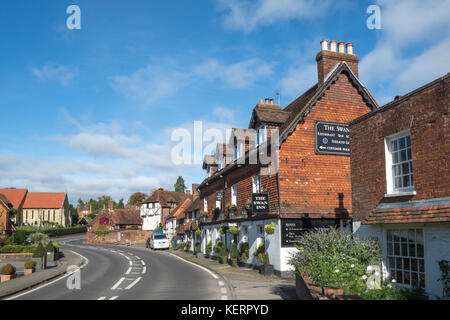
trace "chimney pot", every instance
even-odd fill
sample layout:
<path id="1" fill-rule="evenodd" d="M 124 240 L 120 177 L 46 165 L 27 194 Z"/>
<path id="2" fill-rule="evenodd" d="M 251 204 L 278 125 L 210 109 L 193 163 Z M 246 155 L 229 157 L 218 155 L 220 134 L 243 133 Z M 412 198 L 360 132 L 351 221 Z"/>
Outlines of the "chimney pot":
<path id="1" fill-rule="evenodd" d="M 340 53 L 345 53 L 345 43 L 343 42 L 339 42 L 338 46 L 339 52 Z"/>
<path id="2" fill-rule="evenodd" d="M 353 45 L 351 42 L 346 44 L 347 54 L 353 55 Z"/>
<path id="3" fill-rule="evenodd" d="M 269 104 L 269 99 L 267 97 L 265 100 L 265 104 Z"/>
<path id="4" fill-rule="evenodd" d="M 337 42 L 336 40 L 332 40 L 330 43 L 330 51 L 335 52 L 336 52 L 336 48 Z"/>
<path id="5" fill-rule="evenodd" d="M 274 99 L 270 99 L 270 104 L 273 105 L 274 103 Z"/>
<path id="6" fill-rule="evenodd" d="M 263 99 L 260 99 L 260 102 L 258 103 L 263 104 Z"/>
<path id="7" fill-rule="evenodd" d="M 321 46 L 323 51 L 328 51 L 328 40 L 322 40 L 321 42 Z"/>

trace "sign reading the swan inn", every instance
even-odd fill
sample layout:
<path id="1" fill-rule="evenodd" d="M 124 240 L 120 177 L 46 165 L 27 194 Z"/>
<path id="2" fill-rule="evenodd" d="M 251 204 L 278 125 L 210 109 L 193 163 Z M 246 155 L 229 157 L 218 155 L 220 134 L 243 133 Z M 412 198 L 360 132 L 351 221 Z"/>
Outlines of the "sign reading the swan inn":
<path id="1" fill-rule="evenodd" d="M 252 196 L 252 212 L 255 214 L 268 214 L 269 212 L 269 197 L 267 193 L 253 193 Z"/>
<path id="2" fill-rule="evenodd" d="M 315 121 L 315 150 L 316 154 L 324 154 L 341 155 L 350 156 L 350 151 L 349 127 L 347 124 L 318 121 Z"/>

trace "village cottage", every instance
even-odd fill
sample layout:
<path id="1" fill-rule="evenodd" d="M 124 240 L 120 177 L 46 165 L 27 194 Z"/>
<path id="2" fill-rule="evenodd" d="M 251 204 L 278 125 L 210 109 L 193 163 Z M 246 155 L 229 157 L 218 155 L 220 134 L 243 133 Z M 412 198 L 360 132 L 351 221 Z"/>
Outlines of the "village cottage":
<path id="1" fill-rule="evenodd" d="M 14 230 L 15 232 L 15 229 L 12 222 L 10 217 L 13 206 L 11 202 L 4 194 L 0 193 L 0 235 L 11 235 Z"/>
<path id="2" fill-rule="evenodd" d="M 331 41 L 328 49 L 328 41 L 322 41 L 322 49 L 317 55 L 318 82 L 283 109 L 271 99 L 262 100 L 253 108 L 248 129 L 233 129 L 230 139 L 225 145 L 219 144 L 214 156 L 206 156 L 203 167 L 207 172 L 207 178 L 199 185 L 201 210 L 209 213 L 202 225 L 202 251 L 211 240 L 213 247 L 220 238 L 230 248 L 232 241 L 240 244 L 247 242 L 250 248 L 250 253 L 255 252 L 260 244 L 264 244 L 276 273 L 284 276 L 289 274 L 288 258 L 294 244 L 302 232 L 317 227 L 336 226 L 350 231 L 352 214 L 351 181 L 350 177 L 349 122 L 379 107 L 369 92 L 358 79 L 358 58 L 353 52 L 352 44 L 339 43 L 338 50 L 336 41 Z M 251 253 L 247 264 L 259 265 Z M 273 234 L 266 233 L 264 228 L 272 224 L 274 228 Z M 236 235 L 226 231 L 233 227 L 239 231 Z"/>
<path id="3" fill-rule="evenodd" d="M 444 281 L 439 281 L 443 274 L 448 273 L 450 262 L 450 122 L 449 114 L 450 98 L 450 74 L 447 75 L 392 101 L 379 109 L 350 122 L 350 129 L 352 153 L 351 166 L 354 229 L 355 235 L 361 238 L 377 240 L 382 247 L 385 277 L 389 275 L 402 287 L 421 287 L 433 298 L 450 298 L 450 287 L 445 288 Z"/>
<path id="4" fill-rule="evenodd" d="M 18 189 L 11 188 L 7 189 L 0 189 L 0 193 L 7 197 L 8 199 L 11 203 L 15 212 L 15 217 L 11 219 L 15 224 L 17 226 L 23 225 L 23 207 L 28 191 L 27 189 Z"/>
<path id="5" fill-rule="evenodd" d="M 71 218 L 67 193 L 34 193 L 28 192 L 23 206 L 22 215 L 22 221 L 24 225 L 37 226 L 42 226 L 46 223 L 52 223 L 64 227 L 71 227 Z"/>

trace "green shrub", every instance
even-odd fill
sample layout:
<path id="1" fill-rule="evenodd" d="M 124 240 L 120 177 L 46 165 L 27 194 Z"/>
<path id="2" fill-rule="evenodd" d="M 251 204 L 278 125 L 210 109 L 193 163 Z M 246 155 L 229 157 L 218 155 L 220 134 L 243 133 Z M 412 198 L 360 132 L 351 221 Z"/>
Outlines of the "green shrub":
<path id="1" fill-rule="evenodd" d="M 228 257 L 228 253 L 229 253 L 227 248 L 226 245 L 222 245 L 220 248 L 220 255 L 223 257 Z"/>
<path id="2" fill-rule="evenodd" d="M 184 250 L 184 249 L 186 245 L 186 243 L 185 243 L 182 241 L 178 243 L 177 246 L 177 250 Z"/>
<path id="3" fill-rule="evenodd" d="M 385 285 L 383 284 L 380 289 L 373 289 L 367 290 L 364 292 L 359 295 L 366 300 L 405 300 L 407 299 L 403 293 L 394 285 Z"/>
<path id="4" fill-rule="evenodd" d="M 321 286 L 338 287 L 343 288 L 345 294 L 351 294 L 362 295 L 367 289 L 365 278 L 372 275 L 366 273 L 368 265 L 379 265 L 381 262 L 381 252 L 379 246 L 373 241 L 365 241 L 354 239 L 350 233 L 343 232 L 334 228 L 321 228 L 304 234 L 296 246 L 297 250 L 289 257 L 289 264 L 293 266 L 298 274 L 303 273 L 309 277 L 315 285 Z"/>
<path id="5" fill-rule="evenodd" d="M 0 236 L 0 247 L 7 245 L 12 245 L 13 243 L 12 238 L 8 236 Z"/>
<path id="6" fill-rule="evenodd" d="M 37 258 L 46 256 L 47 251 L 46 250 L 42 244 L 41 242 L 34 251 L 32 256 Z"/>
<path id="7" fill-rule="evenodd" d="M 54 247 L 52 241 L 49 241 L 45 248 L 47 252 L 54 252 Z"/>
<path id="8" fill-rule="evenodd" d="M 24 268 L 27 269 L 34 269 L 36 266 L 36 261 L 30 260 L 26 261 L 24 264 Z"/>
<path id="9" fill-rule="evenodd" d="M 269 266 L 270 264 L 269 254 L 266 252 L 264 255 L 262 263 L 265 266 Z"/>
<path id="10" fill-rule="evenodd" d="M 49 236 L 45 234 L 38 232 L 34 233 L 33 232 L 30 236 L 31 241 L 35 244 L 47 244 L 49 240 Z"/>
<path id="11" fill-rule="evenodd" d="M 13 266 L 14 265 L 8 264 L 4 266 L 0 269 L 0 274 L 5 275 L 11 275 L 15 274 L 16 270 L 17 269 Z"/>
<path id="12" fill-rule="evenodd" d="M 94 234 L 98 236 L 105 236 L 109 234 L 110 232 L 111 234 L 111 230 L 96 230 L 92 232 L 94 233 Z"/>
<path id="13" fill-rule="evenodd" d="M 16 232 L 14 232 L 14 242 L 17 244 L 24 244 L 26 239 L 28 235 L 27 231 L 25 230 L 16 230 Z"/>
<path id="14" fill-rule="evenodd" d="M 139 230 L 139 227 L 137 226 L 131 226 L 127 227 L 127 230 Z"/>
<path id="15" fill-rule="evenodd" d="M 233 243 L 231 248 L 230 251 L 230 255 L 231 259 L 237 259 L 239 256 L 239 252 L 236 244 L 234 243 Z"/>
<path id="16" fill-rule="evenodd" d="M 55 242 L 53 244 L 54 250 L 55 252 L 59 252 L 59 244 Z"/>
<path id="17" fill-rule="evenodd" d="M 219 239 L 218 241 L 217 239 L 216 245 L 214 247 L 214 253 L 219 254 L 220 254 L 222 245 L 223 245 L 222 241 Z"/>
<path id="18" fill-rule="evenodd" d="M 206 247 L 205 251 L 207 255 L 210 255 L 212 250 L 212 240 L 209 240 L 209 241 Z"/>

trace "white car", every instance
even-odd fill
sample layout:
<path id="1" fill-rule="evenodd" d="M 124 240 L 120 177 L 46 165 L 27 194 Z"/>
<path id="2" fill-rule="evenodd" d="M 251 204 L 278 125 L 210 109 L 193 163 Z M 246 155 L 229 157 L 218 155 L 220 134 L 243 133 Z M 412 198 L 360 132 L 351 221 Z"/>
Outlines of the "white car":
<path id="1" fill-rule="evenodd" d="M 169 249 L 170 245 L 169 240 L 166 234 L 162 233 L 155 233 L 157 234 L 153 234 L 150 240 L 150 248 L 153 249 Z"/>

